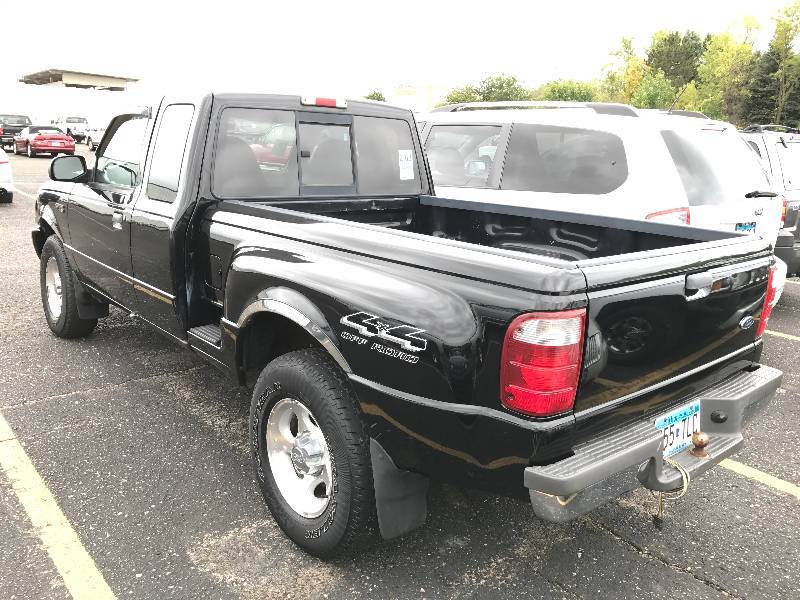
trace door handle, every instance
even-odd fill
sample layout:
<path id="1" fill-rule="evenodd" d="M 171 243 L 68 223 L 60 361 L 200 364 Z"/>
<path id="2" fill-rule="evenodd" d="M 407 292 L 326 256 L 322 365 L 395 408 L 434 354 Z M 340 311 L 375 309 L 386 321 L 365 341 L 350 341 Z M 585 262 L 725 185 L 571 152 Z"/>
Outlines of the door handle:
<path id="1" fill-rule="evenodd" d="M 57 206 L 57 210 L 62 213 L 65 213 L 66 209 L 65 205 L 61 203 L 57 203 L 56 206 Z"/>
<path id="2" fill-rule="evenodd" d="M 124 219 L 123 213 L 115 211 L 112 215 L 112 226 L 114 229 L 121 230 Z"/>

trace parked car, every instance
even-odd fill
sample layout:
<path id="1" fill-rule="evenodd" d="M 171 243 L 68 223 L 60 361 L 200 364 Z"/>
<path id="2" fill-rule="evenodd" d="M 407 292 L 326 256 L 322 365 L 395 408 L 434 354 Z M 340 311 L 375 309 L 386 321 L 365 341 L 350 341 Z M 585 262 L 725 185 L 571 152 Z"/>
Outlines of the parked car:
<path id="1" fill-rule="evenodd" d="M 762 166 L 754 159 L 733 125 L 684 113 L 677 115 L 662 111 L 639 111 L 626 105 L 560 102 L 504 102 L 451 105 L 420 117 L 426 122 L 423 137 L 437 191 L 450 197 L 609 216 L 691 225 L 706 228 L 756 233 L 774 244 L 779 231 L 782 207 Z"/>
<path id="2" fill-rule="evenodd" d="M 0 114 L 0 149 L 4 150 L 8 147 L 13 147 L 14 137 L 23 129 L 32 124 L 28 116 L 20 115 Z"/>
<path id="3" fill-rule="evenodd" d="M 75 152 L 75 140 L 56 127 L 52 126 L 31 126 L 23 129 L 14 137 L 14 154 L 25 154 L 29 157 L 34 157 L 39 154 L 48 153 L 54 157 L 60 153 L 71 154 Z"/>
<path id="4" fill-rule="evenodd" d="M 0 147 L 0 203 L 11 203 L 13 199 L 13 193 L 14 189 L 12 172 L 8 157 L 3 149 Z"/>
<path id="5" fill-rule="evenodd" d="M 37 198 L 33 245 L 39 256 L 43 314 L 53 334 L 66 339 L 87 336 L 114 303 L 241 382 L 254 383 L 247 430 L 256 481 L 279 527 L 302 548 L 323 558 L 366 547 L 376 531 L 391 539 L 425 522 L 430 477 L 529 499 L 537 516 L 557 522 L 572 519 L 633 488 L 668 490 L 681 487 L 740 448 L 749 418 L 766 404 L 781 383 L 782 372 L 758 363 L 775 293 L 773 256 L 768 241 L 749 235 L 599 215 L 493 203 L 436 196 L 411 112 L 383 104 L 290 96 L 223 94 L 169 98 L 141 115 L 125 114 L 112 119 L 93 170 L 80 155 L 55 158 Z M 295 148 L 283 167 L 261 168 L 246 131 L 268 131 L 279 125 L 295 128 Z M 493 158 L 490 149 L 473 156 Z"/>
<path id="6" fill-rule="evenodd" d="M 785 262 L 790 275 L 800 274 L 800 228 L 797 223 L 800 212 L 800 130 L 776 125 L 753 125 L 744 129 L 741 134 L 759 158 L 771 176 L 773 189 L 781 194 L 783 205 L 783 223 L 776 243 L 775 254 Z"/>
<path id="7" fill-rule="evenodd" d="M 82 142 L 87 136 L 88 122 L 85 117 L 67 116 L 61 116 L 52 123 L 54 125 L 71 137 L 78 143 Z"/>

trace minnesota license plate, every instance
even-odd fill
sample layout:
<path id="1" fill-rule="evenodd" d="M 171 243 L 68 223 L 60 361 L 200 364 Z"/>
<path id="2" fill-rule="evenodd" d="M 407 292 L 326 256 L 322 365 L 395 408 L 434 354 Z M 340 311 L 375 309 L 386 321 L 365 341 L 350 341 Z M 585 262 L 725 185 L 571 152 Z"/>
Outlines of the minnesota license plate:
<path id="1" fill-rule="evenodd" d="M 664 440 L 663 457 L 669 457 L 692 445 L 691 438 L 693 433 L 700 431 L 700 402 L 696 401 L 680 407 L 666 414 L 659 417 L 655 420 L 655 427 L 663 433 Z"/>
<path id="2" fill-rule="evenodd" d="M 737 223 L 735 226 L 735 230 L 738 231 L 750 233 L 754 232 L 756 227 L 756 222 L 744 222 L 742 223 Z"/>

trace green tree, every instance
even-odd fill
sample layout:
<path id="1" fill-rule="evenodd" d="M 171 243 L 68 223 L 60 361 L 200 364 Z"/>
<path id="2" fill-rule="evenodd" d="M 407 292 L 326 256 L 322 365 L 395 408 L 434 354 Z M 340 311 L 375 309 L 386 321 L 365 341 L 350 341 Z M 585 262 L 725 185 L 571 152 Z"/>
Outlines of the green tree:
<path id="1" fill-rule="evenodd" d="M 386 100 L 385 96 L 380 90 L 376 88 L 371 92 L 364 97 L 365 99 L 385 102 Z"/>
<path id="2" fill-rule="evenodd" d="M 713 118 L 728 120 L 741 125 L 744 121 L 745 103 L 748 93 L 747 84 L 753 68 L 755 57 L 752 44 L 747 41 L 738 41 L 729 33 L 708 36 L 702 63 L 698 68 L 696 109 Z"/>
<path id="3" fill-rule="evenodd" d="M 487 77 L 476 85 L 469 85 L 452 89 L 443 100 L 445 104 L 483 101 L 488 102 L 501 101 L 530 100 L 533 96 L 532 92 L 521 84 L 517 77 L 500 74 Z"/>
<path id="4" fill-rule="evenodd" d="M 537 91 L 537 97 L 543 100 L 590 102 L 597 100 L 597 91 L 596 87 L 593 83 L 571 80 L 555 80 L 544 85 Z"/>
<path id="5" fill-rule="evenodd" d="M 793 50 L 793 46 L 800 31 L 800 1 L 785 10 L 776 20 L 775 32 L 767 50 L 756 57 L 747 88 L 747 96 L 744 103 L 744 117 L 748 122 L 763 123 L 771 122 L 796 125 L 800 119 L 800 96 L 795 92 L 800 86 L 800 60 Z"/>
<path id="6" fill-rule="evenodd" d="M 687 31 L 683 34 L 676 31 L 659 31 L 653 37 L 647 53 L 646 65 L 655 71 L 661 71 L 672 86 L 678 90 L 682 89 L 697 77 L 698 68 L 700 64 L 704 49 L 704 45 L 699 35 L 693 31 Z"/>
<path id="7" fill-rule="evenodd" d="M 599 86 L 599 99 L 604 101 L 630 104 L 634 94 L 641 83 L 648 69 L 643 59 L 637 55 L 630 38 L 622 37 L 620 48 L 611 53 L 615 60 L 612 64 L 607 67 L 605 75 Z"/>
<path id="8" fill-rule="evenodd" d="M 649 68 L 631 98 L 631 103 L 638 108 L 669 108 L 672 104 L 676 96 L 676 91 L 664 74 L 659 70 L 654 71 Z"/>

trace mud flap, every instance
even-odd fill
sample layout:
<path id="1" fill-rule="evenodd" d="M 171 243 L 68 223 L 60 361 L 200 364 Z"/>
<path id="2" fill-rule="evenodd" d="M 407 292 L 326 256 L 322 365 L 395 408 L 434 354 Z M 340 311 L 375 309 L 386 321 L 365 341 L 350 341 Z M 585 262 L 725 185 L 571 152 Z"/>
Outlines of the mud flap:
<path id="1" fill-rule="evenodd" d="M 95 319 L 105 317 L 109 315 L 109 305 L 96 299 L 80 282 L 76 280 L 75 291 L 78 315 L 82 319 Z"/>
<path id="2" fill-rule="evenodd" d="M 427 502 L 428 478 L 422 475 L 398 469 L 388 454 L 378 442 L 370 437 L 370 449 L 378 519 L 381 536 L 385 539 L 391 539 L 405 534 L 419 527 L 425 523 L 427 515 Z"/>

